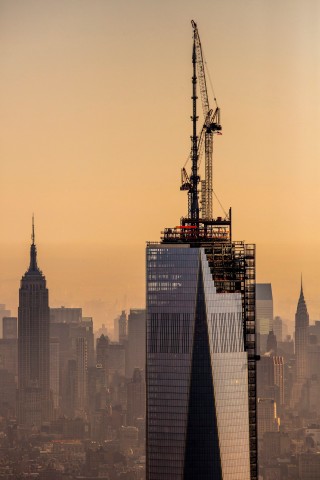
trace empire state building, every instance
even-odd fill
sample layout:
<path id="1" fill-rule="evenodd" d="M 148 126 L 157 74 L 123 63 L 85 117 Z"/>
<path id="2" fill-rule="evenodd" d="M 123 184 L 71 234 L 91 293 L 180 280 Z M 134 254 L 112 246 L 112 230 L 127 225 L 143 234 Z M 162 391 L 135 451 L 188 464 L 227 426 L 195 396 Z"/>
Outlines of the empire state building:
<path id="1" fill-rule="evenodd" d="M 37 252 L 35 243 L 34 222 L 32 228 L 32 243 L 30 249 L 30 266 L 22 278 L 19 293 L 18 324 L 18 374 L 19 396 L 19 424 L 30 425 L 40 426 L 43 421 L 49 420 L 50 404 L 49 359 L 49 318 L 48 291 L 45 278 L 37 264 Z"/>

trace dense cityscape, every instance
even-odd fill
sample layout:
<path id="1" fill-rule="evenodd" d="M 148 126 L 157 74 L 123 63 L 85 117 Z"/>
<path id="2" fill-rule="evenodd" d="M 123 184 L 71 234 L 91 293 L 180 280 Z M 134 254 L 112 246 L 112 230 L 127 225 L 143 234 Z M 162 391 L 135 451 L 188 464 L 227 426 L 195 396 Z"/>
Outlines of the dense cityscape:
<path id="1" fill-rule="evenodd" d="M 146 317 L 145 310 L 131 308 L 128 312 L 122 311 L 114 321 L 114 330 L 103 326 L 94 332 L 92 318 L 82 317 L 82 308 L 60 307 L 49 307 L 45 278 L 37 265 L 35 244 L 31 244 L 30 266 L 21 281 L 19 311 L 20 321 L 25 321 L 23 311 L 30 307 L 31 297 L 23 297 L 23 291 L 30 289 L 36 278 L 44 299 L 39 296 L 33 306 L 42 322 L 50 328 L 50 343 L 36 350 L 34 346 L 30 355 L 42 355 L 39 367 L 46 369 L 41 375 L 47 375 L 46 389 L 42 392 L 35 380 L 34 387 L 24 388 L 23 383 L 27 374 L 21 364 L 18 384 L 18 349 L 22 349 L 20 359 L 31 342 L 28 330 L 17 338 L 17 320 L 2 303 L 0 311 L 2 334 L 0 341 L 0 380 L 1 450 L 0 479 L 30 478 L 49 479 L 126 479 L 139 480 L 145 478 L 145 411 L 146 407 L 145 362 Z M 257 366 L 258 434 L 260 474 L 263 480 L 314 480 L 318 478 L 320 467 L 320 384 L 318 371 L 320 350 L 320 321 L 310 322 L 302 282 L 297 300 L 294 333 L 290 329 L 292 323 L 274 315 L 272 288 L 271 284 L 256 284 L 256 312 L 258 349 L 260 356 Z M 17 395 L 18 386 L 23 395 Z"/>
<path id="2" fill-rule="evenodd" d="M 32 215 L 30 253 L 16 293 L 17 311 L 6 306 L 13 305 L 1 291 L 0 306 L 0 480 L 38 479 L 45 480 L 320 480 L 320 320 L 310 321 L 308 309 L 308 284 L 302 276 L 296 279 L 296 312 L 280 316 L 274 306 L 282 299 L 274 297 L 271 279 L 264 275 L 265 283 L 257 281 L 257 244 L 235 239 L 232 208 L 225 210 L 216 194 L 215 141 L 222 132 L 221 112 L 213 88 L 196 21 L 192 20 L 191 81 L 191 149 L 181 172 L 180 190 L 185 194 L 187 208 L 175 225 L 163 227 L 159 239 L 146 242 L 145 273 L 145 305 L 141 308 L 123 302 L 115 317 L 104 312 L 105 324 L 80 303 L 73 302 L 70 293 L 64 296 L 70 300 L 63 305 L 51 301 L 54 291 L 42 265 L 42 240 Z M 130 257 L 125 247 L 121 255 Z M 121 236 L 115 235 L 115 246 Z M 63 274 L 57 285 L 63 285 Z"/>
<path id="3" fill-rule="evenodd" d="M 11 312 L 1 305 L 0 314 L 3 326 L 3 333 L 0 342 L 1 369 L 0 374 L 1 455 L 0 478 L 7 479 L 31 478 L 52 479 L 100 478 L 105 479 L 143 479 L 145 470 L 145 310 L 131 308 L 127 315 L 124 310 L 114 322 L 114 330 L 110 332 L 103 324 L 98 331 L 93 332 L 93 319 L 82 316 L 82 308 L 49 308 L 46 280 L 38 266 L 34 235 L 30 255 L 30 266 L 21 281 L 19 309 L 19 341 L 17 334 L 17 317 L 10 317 Z"/>

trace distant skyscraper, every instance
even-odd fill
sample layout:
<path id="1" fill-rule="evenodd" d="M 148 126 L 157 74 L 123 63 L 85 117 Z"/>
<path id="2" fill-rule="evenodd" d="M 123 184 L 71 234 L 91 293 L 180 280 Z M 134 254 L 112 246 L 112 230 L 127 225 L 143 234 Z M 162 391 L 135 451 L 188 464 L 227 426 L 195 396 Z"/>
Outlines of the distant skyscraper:
<path id="1" fill-rule="evenodd" d="M 126 341 L 127 339 L 127 318 L 125 310 L 123 310 L 119 318 L 119 342 L 122 343 Z"/>
<path id="2" fill-rule="evenodd" d="M 278 316 L 277 315 L 274 319 L 273 324 L 273 331 L 276 336 L 277 340 L 277 342 L 281 342 L 283 339 L 283 323 L 282 319 Z"/>
<path id="3" fill-rule="evenodd" d="M 269 432 L 275 432 L 279 431 L 280 424 L 280 420 L 277 416 L 277 408 L 275 399 L 265 398 L 258 398 L 258 434 L 259 440 L 262 440 L 264 433 Z"/>
<path id="4" fill-rule="evenodd" d="M 59 356 L 60 358 L 59 351 L 59 338 L 50 338 L 50 388 L 52 396 L 52 400 L 54 412 L 55 415 L 57 415 L 59 411 L 60 401 L 60 367 Z"/>
<path id="5" fill-rule="evenodd" d="M 284 405 L 285 396 L 284 381 L 284 358 L 280 356 L 275 356 L 263 355 L 258 363 L 257 374 L 257 391 L 259 397 L 268 398 L 273 398 L 280 407 Z"/>
<path id="6" fill-rule="evenodd" d="M 2 331 L 2 319 L 5 317 L 10 317 L 11 313 L 10 310 L 6 309 L 6 305 L 4 304 L 0 304 L 0 323 L 1 333 Z M 1 337 L 3 337 L 3 334 L 1 334 Z"/>
<path id="7" fill-rule="evenodd" d="M 50 323 L 80 323 L 82 319 L 82 308 L 71 308 L 62 306 L 58 308 L 50 308 Z"/>
<path id="8" fill-rule="evenodd" d="M 3 338 L 6 339 L 17 339 L 17 318 L 15 317 L 3 317 Z"/>
<path id="9" fill-rule="evenodd" d="M 88 373 L 87 350 L 87 342 L 85 338 L 80 337 L 75 339 L 76 349 L 76 412 L 76 416 L 82 417 L 86 417 L 86 411 L 88 407 Z"/>
<path id="10" fill-rule="evenodd" d="M 267 352 L 269 352 L 273 355 L 277 355 L 277 339 L 273 331 L 272 329 L 268 334 L 266 348 Z"/>
<path id="11" fill-rule="evenodd" d="M 109 364 L 108 360 L 109 352 L 109 346 L 110 342 L 109 337 L 102 334 L 97 340 L 96 345 L 96 364 L 101 366 L 104 372 L 105 376 L 105 384 L 108 385 Z"/>
<path id="12" fill-rule="evenodd" d="M 126 377 L 131 379 L 135 368 L 139 368 L 145 371 L 146 351 L 146 309 L 130 309 L 128 317 L 128 339 L 127 343 L 126 372 Z"/>
<path id="13" fill-rule="evenodd" d="M 18 372 L 18 350 L 17 339 L 13 339 L 0 339 L 0 369 L 4 369 L 11 373 L 16 377 Z"/>
<path id="14" fill-rule="evenodd" d="M 136 422 L 138 418 L 145 418 L 145 409 L 146 395 L 145 380 L 141 370 L 142 369 L 136 368 L 134 370 L 133 376 L 131 381 L 127 383 L 127 426 L 137 426 Z"/>
<path id="15" fill-rule="evenodd" d="M 298 382 L 302 382 L 306 380 L 308 375 L 308 339 L 309 317 L 303 291 L 302 280 L 301 281 L 301 286 L 300 295 L 297 307 L 295 318 L 295 344 L 296 366 L 296 378 Z"/>
<path id="16" fill-rule="evenodd" d="M 258 348 L 259 352 L 263 354 L 267 351 L 266 346 L 268 334 L 272 330 L 273 326 L 273 304 L 272 287 L 270 283 L 266 283 L 262 284 L 256 283 L 256 318 L 258 338 Z"/>
<path id="17" fill-rule="evenodd" d="M 117 342 L 119 341 L 119 317 L 116 317 L 114 320 L 114 327 L 113 340 Z"/>
<path id="18" fill-rule="evenodd" d="M 43 421 L 47 421 L 50 417 L 50 398 L 49 357 L 50 353 L 49 342 L 49 317 L 48 290 L 46 286 L 46 279 L 38 267 L 34 231 L 33 226 L 29 268 L 22 278 L 19 293 L 18 324 L 18 373 L 19 395 L 19 423 L 40 426 Z"/>
<path id="19" fill-rule="evenodd" d="M 78 334 L 78 336 L 82 336 L 86 339 L 87 345 L 87 359 L 88 367 L 95 366 L 95 359 L 94 344 L 93 321 L 92 317 L 82 317 L 82 320 L 80 324 L 77 328 Z"/>

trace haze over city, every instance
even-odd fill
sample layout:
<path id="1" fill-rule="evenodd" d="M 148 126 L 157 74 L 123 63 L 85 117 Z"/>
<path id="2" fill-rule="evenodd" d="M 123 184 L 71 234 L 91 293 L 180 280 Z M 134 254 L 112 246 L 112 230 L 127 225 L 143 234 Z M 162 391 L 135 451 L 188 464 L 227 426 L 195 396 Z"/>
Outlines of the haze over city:
<path id="1" fill-rule="evenodd" d="M 81 306 L 100 323 L 103 315 L 109 323 L 122 308 L 145 306 L 145 241 L 159 239 L 161 228 L 178 224 L 180 217 L 186 213 L 186 195 L 179 191 L 180 172 L 189 152 L 191 55 L 190 19 L 194 17 L 201 29 L 204 53 L 222 115 L 223 135 L 216 139 L 214 158 L 214 189 L 226 210 L 232 205 L 234 237 L 257 245 L 257 282 L 272 282 L 275 314 L 293 320 L 299 294 L 301 271 L 311 320 L 320 319 L 319 280 L 319 250 L 320 233 L 316 208 L 320 201 L 319 185 L 320 55 L 320 5 L 310 0 L 197 2 L 188 0 L 169 2 L 145 1 L 18 1 L 0 0 L 0 157 L 0 211 L 3 228 L 0 243 L 0 279 L 1 301 L 16 313 L 19 281 L 28 264 L 32 212 L 35 213 L 39 266 L 45 272 L 50 292 L 50 306 Z M 215 202 L 215 213 L 223 213 Z"/>

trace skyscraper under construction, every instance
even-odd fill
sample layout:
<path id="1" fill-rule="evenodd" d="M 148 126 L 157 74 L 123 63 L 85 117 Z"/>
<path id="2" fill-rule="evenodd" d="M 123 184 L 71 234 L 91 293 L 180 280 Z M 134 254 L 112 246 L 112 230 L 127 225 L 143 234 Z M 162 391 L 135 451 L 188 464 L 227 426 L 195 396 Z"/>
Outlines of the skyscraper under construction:
<path id="1" fill-rule="evenodd" d="M 255 246 L 232 240 L 231 209 L 225 218 L 212 218 L 212 150 L 213 136 L 221 131 L 218 105 L 214 111 L 209 108 L 201 45 L 197 25 L 192 21 L 193 31 L 192 123 L 193 127 L 190 159 L 192 164 L 190 176 L 182 169 L 182 189 L 188 192 L 188 215 L 181 219 L 180 226 L 164 229 L 160 243 L 148 243 L 147 252 L 147 480 L 257 480 L 256 376 L 255 321 Z M 197 135 L 197 84 L 199 80 L 204 116 L 204 123 L 201 133 Z M 205 179 L 201 182 L 199 172 L 199 158 L 203 144 L 205 152 Z"/>

